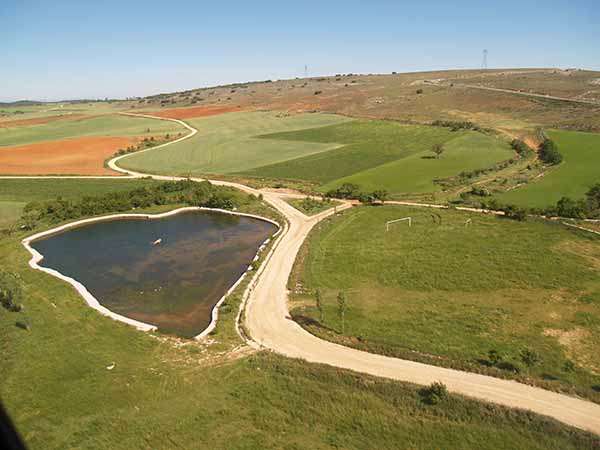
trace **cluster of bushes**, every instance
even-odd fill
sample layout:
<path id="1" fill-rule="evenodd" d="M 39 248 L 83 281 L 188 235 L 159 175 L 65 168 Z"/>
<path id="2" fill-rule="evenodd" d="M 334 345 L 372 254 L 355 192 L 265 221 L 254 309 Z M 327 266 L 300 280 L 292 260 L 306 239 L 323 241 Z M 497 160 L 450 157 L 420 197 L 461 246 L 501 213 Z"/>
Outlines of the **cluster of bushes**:
<path id="1" fill-rule="evenodd" d="M 22 310 L 22 306 L 19 302 L 22 298 L 22 292 L 17 277 L 13 274 L 0 270 L 0 304 L 7 310 L 13 312 L 19 312 Z"/>
<path id="2" fill-rule="evenodd" d="M 168 133 L 161 139 L 156 139 L 153 137 L 145 137 L 141 142 L 136 145 L 131 145 L 124 149 L 120 149 L 112 155 L 115 156 L 120 156 L 156 146 L 161 144 L 170 140 L 172 136 Z M 182 133 L 178 133 L 177 137 L 180 137 Z"/>
<path id="3" fill-rule="evenodd" d="M 444 127 L 449 128 L 453 131 L 465 130 L 482 131 L 486 131 L 478 125 L 472 122 L 468 121 L 458 121 L 440 120 L 436 120 L 431 123 L 432 126 Z"/>
<path id="4" fill-rule="evenodd" d="M 522 157 L 526 156 L 532 152 L 531 148 L 523 141 L 519 139 L 515 139 L 511 141 L 511 146 L 515 151 L 516 153 Z"/>
<path id="5" fill-rule="evenodd" d="M 473 186 L 470 191 L 461 193 L 460 196 L 463 200 L 467 199 L 469 196 L 488 197 L 492 195 L 491 192 L 484 188 L 476 187 L 478 186 Z"/>
<path id="6" fill-rule="evenodd" d="M 359 200 L 361 203 L 370 204 L 378 202 L 385 202 L 388 198 L 388 192 L 385 190 L 376 190 L 372 192 L 363 192 L 358 185 L 350 183 L 345 183 L 340 186 L 327 192 L 326 197 L 330 198 L 353 199 Z"/>
<path id="7" fill-rule="evenodd" d="M 59 222 L 83 217 L 103 214 L 111 212 L 121 212 L 133 210 L 137 208 L 147 208 L 152 206 L 170 204 L 183 204 L 191 206 L 199 206 L 224 209 L 232 209 L 238 206 L 240 196 L 228 188 L 216 186 L 207 181 L 198 183 L 190 180 L 180 180 L 182 181 L 166 182 L 152 186 L 139 188 L 129 191 L 109 193 L 98 196 L 87 196 L 77 200 L 68 200 L 60 198 L 53 200 L 41 202 L 33 202 L 26 205 L 22 219 L 23 227 L 27 229 L 33 229 L 38 221 Z"/>
<path id="8" fill-rule="evenodd" d="M 443 186 L 448 186 L 455 185 L 457 182 L 462 184 L 468 182 L 473 179 L 483 175 L 505 169 L 516 162 L 516 160 L 512 158 L 493 165 L 493 166 L 485 168 L 475 169 L 471 171 L 464 171 L 460 172 L 457 176 L 447 178 L 439 179 L 433 179 L 434 183 Z"/>
<path id="9" fill-rule="evenodd" d="M 547 209 L 543 212 L 547 215 L 565 217 L 584 219 L 588 218 L 593 219 L 600 218 L 600 183 L 597 183 L 588 190 L 584 199 L 574 200 L 568 197 L 562 197 L 554 207 Z"/>
<path id="10" fill-rule="evenodd" d="M 506 370 L 517 374 L 521 372 L 521 364 L 523 364 L 528 370 L 537 365 L 541 362 L 541 356 L 535 350 L 525 347 L 519 353 L 517 357 L 518 361 L 516 363 L 506 359 L 501 353 L 494 349 L 490 350 L 487 356 L 487 360 L 481 360 L 479 361 L 490 367 L 496 367 L 502 370 Z M 573 366 L 572 362 L 570 360 L 564 367 L 569 368 Z"/>

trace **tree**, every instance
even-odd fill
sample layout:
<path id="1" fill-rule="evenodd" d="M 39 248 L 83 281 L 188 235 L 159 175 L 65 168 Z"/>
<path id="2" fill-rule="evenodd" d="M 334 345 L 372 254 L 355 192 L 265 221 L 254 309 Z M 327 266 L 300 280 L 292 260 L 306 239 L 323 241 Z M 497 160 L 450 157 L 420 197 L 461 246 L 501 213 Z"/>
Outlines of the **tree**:
<path id="1" fill-rule="evenodd" d="M 436 159 L 439 159 L 442 154 L 445 150 L 445 148 L 443 144 L 438 143 L 433 145 L 431 151 L 436 155 Z"/>
<path id="2" fill-rule="evenodd" d="M 389 195 L 389 194 L 387 190 L 377 190 L 372 193 L 372 194 L 375 199 L 381 201 L 382 205 L 388 199 Z"/>
<path id="3" fill-rule="evenodd" d="M 587 214 L 587 210 L 588 204 L 583 200 L 576 201 L 571 199 L 567 197 L 563 197 L 556 203 L 556 211 L 558 216 L 562 217 L 581 218 L 585 218 Z"/>
<path id="4" fill-rule="evenodd" d="M 546 137 L 540 146 L 539 151 L 539 157 L 544 163 L 554 165 L 559 164 L 563 159 L 562 155 L 559 151 L 557 146 L 554 141 Z"/>
<path id="5" fill-rule="evenodd" d="M 323 311 L 322 298 L 320 289 L 317 289 L 315 293 L 315 298 L 317 310 L 319 311 L 319 318 L 320 322 L 323 322 L 324 314 L 323 316 Z"/>
<path id="6" fill-rule="evenodd" d="M 587 207 L 590 213 L 600 213 L 600 183 L 595 183 L 586 194 Z"/>
<path id="7" fill-rule="evenodd" d="M 345 332 L 345 315 L 347 308 L 347 302 L 345 293 L 342 291 L 340 291 L 337 296 L 338 314 L 341 320 L 342 326 L 342 334 L 346 333 Z"/>
<path id="8" fill-rule="evenodd" d="M 529 368 L 533 367 L 541 361 L 541 358 L 539 354 L 533 350 L 529 348 L 524 348 L 520 353 L 520 358 L 523 363 Z"/>

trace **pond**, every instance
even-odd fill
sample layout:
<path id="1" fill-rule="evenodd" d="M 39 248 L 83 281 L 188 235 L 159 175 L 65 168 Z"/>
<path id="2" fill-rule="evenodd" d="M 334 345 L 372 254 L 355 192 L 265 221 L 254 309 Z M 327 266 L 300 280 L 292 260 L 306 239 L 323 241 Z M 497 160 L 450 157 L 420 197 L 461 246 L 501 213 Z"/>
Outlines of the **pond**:
<path id="1" fill-rule="evenodd" d="M 157 219 L 127 218 L 99 222 L 75 228 L 32 242 L 31 246 L 45 257 L 38 265 L 53 269 L 82 283 L 102 305 L 114 312 L 158 327 L 160 331 L 188 338 L 198 335 L 210 325 L 212 308 L 246 270 L 263 242 L 276 231 L 276 225 L 254 218 L 209 211 L 188 211 Z"/>

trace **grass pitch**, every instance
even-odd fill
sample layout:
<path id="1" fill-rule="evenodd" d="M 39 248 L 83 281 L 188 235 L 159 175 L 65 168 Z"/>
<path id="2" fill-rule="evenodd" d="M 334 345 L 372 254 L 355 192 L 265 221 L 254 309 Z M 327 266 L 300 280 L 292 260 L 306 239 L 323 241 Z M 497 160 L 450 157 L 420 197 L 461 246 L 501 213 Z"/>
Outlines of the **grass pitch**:
<path id="1" fill-rule="evenodd" d="M 600 239 L 588 233 L 575 232 L 560 225 L 534 221 L 523 223 L 492 217 L 456 212 L 386 206 L 355 208 L 318 226 L 300 254 L 289 286 L 304 286 L 295 296 L 298 306 L 292 314 L 313 332 L 327 339 L 375 352 L 507 377 L 509 372 L 485 365 L 489 350 L 497 350 L 506 361 L 522 368 L 520 376 L 528 376 L 551 388 L 572 389 L 600 401 L 600 361 L 596 349 L 600 342 Z M 337 311 L 336 295 L 344 290 L 349 298 L 345 334 L 341 333 L 341 321 Z M 527 346 L 540 355 L 541 361 L 529 369 L 523 366 L 518 355 Z M 318 288 L 322 290 L 324 307 L 323 322 L 315 308 L 313 293 Z M 405 222 L 393 225 L 388 233 L 385 229 L 385 221 L 412 216 L 412 228 Z M 567 360 L 575 364 L 573 370 L 565 370 Z M 464 226 L 468 218 L 473 224 Z"/>

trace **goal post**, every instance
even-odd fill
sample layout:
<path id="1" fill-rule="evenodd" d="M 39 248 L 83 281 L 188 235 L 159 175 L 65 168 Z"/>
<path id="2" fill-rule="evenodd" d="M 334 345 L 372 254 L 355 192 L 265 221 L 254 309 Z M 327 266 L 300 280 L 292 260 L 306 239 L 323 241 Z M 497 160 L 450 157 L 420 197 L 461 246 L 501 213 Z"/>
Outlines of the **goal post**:
<path id="1" fill-rule="evenodd" d="M 393 220 L 386 222 L 386 232 L 388 232 L 392 224 L 404 221 L 407 221 L 410 228 L 412 225 L 412 218 L 410 217 L 404 217 L 406 218 L 402 218 Z"/>

